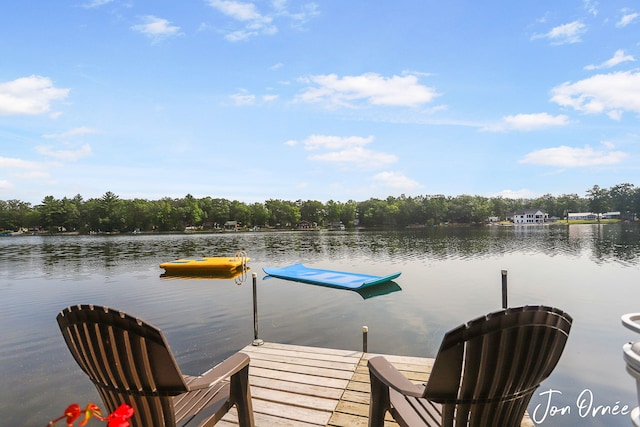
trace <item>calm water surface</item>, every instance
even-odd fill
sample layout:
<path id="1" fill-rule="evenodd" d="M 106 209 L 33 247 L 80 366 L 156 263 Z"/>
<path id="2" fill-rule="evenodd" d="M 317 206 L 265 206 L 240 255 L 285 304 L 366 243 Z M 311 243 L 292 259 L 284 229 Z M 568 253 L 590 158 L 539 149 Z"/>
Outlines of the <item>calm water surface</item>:
<path id="1" fill-rule="evenodd" d="M 54 320 L 61 308 L 78 303 L 94 303 L 124 310 L 162 328 L 184 373 L 199 373 L 253 341 L 253 326 L 251 277 L 240 286 L 233 280 L 163 278 L 159 263 L 181 257 L 228 255 L 241 248 L 249 252 L 251 272 L 258 275 L 259 336 L 266 341 L 361 350 L 361 326 L 369 325 L 369 352 L 434 357 L 444 333 L 463 322 L 501 308 L 501 270 L 508 270 L 509 305 L 544 304 L 563 308 L 575 318 L 568 345 L 556 370 L 535 395 L 528 409 L 542 426 L 629 426 L 629 415 L 586 414 L 577 407 L 578 396 L 590 398 L 592 409 L 600 405 L 637 407 L 634 382 L 625 371 L 621 348 L 624 342 L 640 339 L 620 325 L 620 314 L 640 311 L 640 229 L 636 226 L 625 224 L 535 227 L 442 228 L 386 232 L 269 232 L 204 235 L 38 236 L 0 238 L 0 425 L 5 426 L 43 426 L 71 403 L 101 402 L 93 386 L 72 360 Z M 396 288 L 380 289 L 381 295 L 367 295 L 265 277 L 261 267 L 278 267 L 301 261 L 308 266 L 383 275 L 401 271 Z M 552 416 L 544 411 L 551 389 L 552 405 L 565 409 Z"/>

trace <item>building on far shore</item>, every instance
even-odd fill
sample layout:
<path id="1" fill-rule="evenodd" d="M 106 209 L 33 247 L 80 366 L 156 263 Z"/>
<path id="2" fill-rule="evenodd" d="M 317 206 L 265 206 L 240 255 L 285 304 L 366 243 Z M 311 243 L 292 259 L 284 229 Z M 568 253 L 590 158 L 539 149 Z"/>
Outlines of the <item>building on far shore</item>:
<path id="1" fill-rule="evenodd" d="M 598 213 L 588 212 L 584 212 L 568 213 L 568 220 L 588 220 L 593 221 L 591 220 L 608 219 L 620 219 L 622 214 L 618 211 L 614 212 Z"/>
<path id="2" fill-rule="evenodd" d="M 548 221 L 548 214 L 539 209 L 525 209 L 512 212 L 506 214 L 507 220 L 511 221 L 515 224 L 542 224 Z"/>

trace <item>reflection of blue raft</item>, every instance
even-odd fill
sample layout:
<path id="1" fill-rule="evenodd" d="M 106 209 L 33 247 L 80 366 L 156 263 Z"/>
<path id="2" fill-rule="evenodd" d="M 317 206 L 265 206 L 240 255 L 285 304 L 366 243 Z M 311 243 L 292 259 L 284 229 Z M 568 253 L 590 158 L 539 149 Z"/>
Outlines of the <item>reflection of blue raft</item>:
<path id="1" fill-rule="evenodd" d="M 363 274 L 319 269 L 309 268 L 299 263 L 281 268 L 263 268 L 263 271 L 270 276 L 290 280 L 345 289 L 356 290 L 390 281 L 400 276 L 400 272 L 385 276 L 375 276 Z"/>

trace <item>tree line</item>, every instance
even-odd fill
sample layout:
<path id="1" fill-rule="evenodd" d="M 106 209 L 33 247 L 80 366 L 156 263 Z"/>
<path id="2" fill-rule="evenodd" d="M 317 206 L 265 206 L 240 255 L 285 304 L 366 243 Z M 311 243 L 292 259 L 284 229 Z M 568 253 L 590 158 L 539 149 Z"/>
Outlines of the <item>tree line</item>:
<path id="1" fill-rule="evenodd" d="M 230 220 L 245 228 L 258 227 L 295 228 L 302 220 L 323 227 L 339 221 L 348 228 L 357 225 L 368 228 L 419 225 L 431 226 L 446 223 L 485 223 L 490 216 L 505 219 L 506 213 L 524 209 L 540 209 L 553 217 L 564 218 L 568 212 L 595 212 L 619 211 L 624 214 L 640 213 L 640 188 L 625 182 L 606 189 L 595 185 L 582 197 L 576 194 L 553 195 L 547 194 L 540 197 L 515 199 L 502 197 L 428 195 L 409 197 L 404 195 L 382 199 L 373 198 L 359 202 L 351 200 L 346 202 L 307 200 L 289 201 L 271 198 L 263 203 L 246 203 L 235 200 L 208 197 L 196 198 L 189 194 L 182 198 L 163 198 L 159 200 L 123 199 L 109 191 L 101 197 L 84 200 L 82 196 L 58 199 L 47 195 L 38 206 L 17 200 L 0 201 L 0 230 L 13 230 L 26 229 L 50 232 L 71 231 L 83 233 L 97 232 L 170 231 L 182 231 L 189 227 L 206 230 L 222 229 Z"/>

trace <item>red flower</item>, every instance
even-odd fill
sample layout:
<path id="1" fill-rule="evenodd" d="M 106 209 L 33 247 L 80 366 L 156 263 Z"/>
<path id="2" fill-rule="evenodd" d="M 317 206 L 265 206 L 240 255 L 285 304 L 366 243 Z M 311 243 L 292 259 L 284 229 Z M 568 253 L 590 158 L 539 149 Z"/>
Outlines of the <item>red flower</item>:
<path id="1" fill-rule="evenodd" d="M 96 416 L 99 420 L 101 415 L 101 411 L 99 407 L 93 403 L 89 402 L 86 407 L 84 413 L 84 421 L 80 422 L 79 426 L 85 426 L 91 418 L 92 416 Z"/>
<path id="2" fill-rule="evenodd" d="M 79 418 L 81 414 L 81 410 L 78 404 L 71 404 L 66 408 L 64 412 L 66 419 L 67 425 L 71 425 Z"/>
<path id="3" fill-rule="evenodd" d="M 83 421 L 78 425 L 83 426 L 89 421 L 92 416 L 102 421 L 107 421 L 107 427 L 129 427 L 130 425 L 128 419 L 132 417 L 134 413 L 134 409 L 125 403 L 121 405 L 112 413 L 105 418 L 101 417 L 101 411 L 99 407 L 93 403 L 89 403 L 84 412 L 85 416 Z M 81 416 L 81 408 L 76 404 L 71 404 L 65 410 L 64 415 L 56 419 L 49 422 L 47 426 L 55 426 L 57 422 L 65 418 L 68 427 L 73 427 L 74 422 Z"/>
<path id="4" fill-rule="evenodd" d="M 130 425 L 128 419 L 132 417 L 134 412 L 133 408 L 125 404 L 122 404 L 112 413 L 105 419 L 108 421 L 107 427 L 129 427 Z"/>

